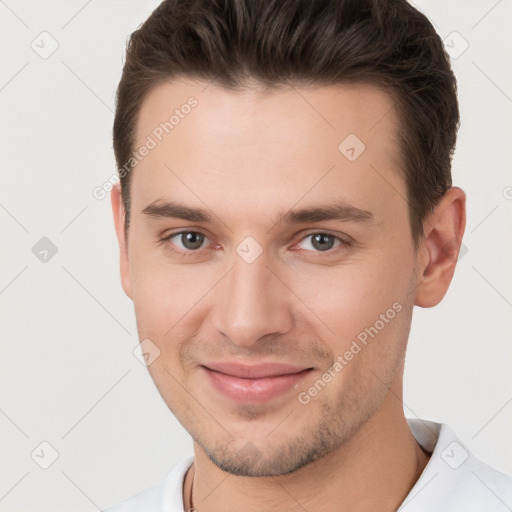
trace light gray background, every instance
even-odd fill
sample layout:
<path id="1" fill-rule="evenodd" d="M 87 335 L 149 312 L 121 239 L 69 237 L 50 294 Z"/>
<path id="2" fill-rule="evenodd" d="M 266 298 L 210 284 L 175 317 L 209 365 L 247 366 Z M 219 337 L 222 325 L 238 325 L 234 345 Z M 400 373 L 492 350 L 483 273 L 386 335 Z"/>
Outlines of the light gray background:
<path id="1" fill-rule="evenodd" d="M 164 405 L 145 368 L 131 353 L 138 342 L 132 302 L 124 295 L 120 284 L 117 247 L 109 198 L 99 201 L 91 193 L 116 171 L 111 142 L 115 89 L 120 77 L 126 38 L 150 13 L 159 1 L 77 0 L 0 0 L 0 138 L 1 150 L 0 227 L 1 231 L 0 272 L 1 355 L 0 360 L 0 510 L 4 512 L 91 511 L 102 509 L 160 480 L 180 459 L 193 452 L 190 438 Z M 511 346 L 512 271 L 510 265 L 512 222 L 511 128 L 512 92 L 511 1 L 417 1 L 456 56 L 469 43 L 469 48 L 452 60 L 459 84 L 462 123 L 454 164 L 454 180 L 468 195 L 468 220 L 464 243 L 467 248 L 445 300 L 436 309 L 416 309 L 408 352 L 404 402 L 406 414 L 449 424 L 475 455 L 500 470 L 512 474 L 512 388 L 510 384 Z M 31 250 L 42 237 L 48 237 L 58 248 L 57 254 L 43 264 Z M 46 30 L 60 45 L 48 59 L 41 58 L 30 46 L 51 48 L 51 39 L 40 40 Z M 42 469 L 30 455 L 40 462 L 51 456 L 51 449 L 39 446 L 44 440 L 58 452 L 58 459 L 47 469 Z"/>

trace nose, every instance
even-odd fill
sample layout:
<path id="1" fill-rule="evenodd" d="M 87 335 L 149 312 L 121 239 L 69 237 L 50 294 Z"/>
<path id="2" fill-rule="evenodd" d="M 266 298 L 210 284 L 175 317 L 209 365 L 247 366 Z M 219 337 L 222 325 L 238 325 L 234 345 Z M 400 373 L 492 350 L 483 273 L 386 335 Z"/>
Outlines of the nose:
<path id="1" fill-rule="evenodd" d="M 237 254 L 234 255 L 232 268 L 224 280 L 216 288 L 214 320 L 214 327 L 234 344 L 243 347 L 251 347 L 258 343 L 261 338 L 268 335 L 284 334 L 291 330 L 293 321 L 290 304 L 293 295 L 284 283 L 278 272 L 270 267 L 267 256 L 263 253 L 250 264 Z"/>

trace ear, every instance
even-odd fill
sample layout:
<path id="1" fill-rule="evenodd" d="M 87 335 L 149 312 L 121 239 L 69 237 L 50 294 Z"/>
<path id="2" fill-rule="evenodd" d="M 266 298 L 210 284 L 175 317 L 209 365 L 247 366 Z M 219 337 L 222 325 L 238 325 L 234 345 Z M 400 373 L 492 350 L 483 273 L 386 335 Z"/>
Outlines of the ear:
<path id="1" fill-rule="evenodd" d="M 112 188 L 111 195 L 111 201 L 115 226 L 120 252 L 120 265 L 121 281 L 123 289 L 128 297 L 132 299 L 131 279 L 129 270 L 128 243 L 125 234 L 125 209 L 123 204 L 120 184 L 118 183 Z"/>
<path id="2" fill-rule="evenodd" d="M 418 283 L 416 287 L 414 304 L 424 308 L 436 306 L 446 294 L 454 273 L 466 224 L 466 195 L 459 187 L 452 187 L 446 192 L 433 212 L 424 223 L 424 235 L 417 253 Z"/>

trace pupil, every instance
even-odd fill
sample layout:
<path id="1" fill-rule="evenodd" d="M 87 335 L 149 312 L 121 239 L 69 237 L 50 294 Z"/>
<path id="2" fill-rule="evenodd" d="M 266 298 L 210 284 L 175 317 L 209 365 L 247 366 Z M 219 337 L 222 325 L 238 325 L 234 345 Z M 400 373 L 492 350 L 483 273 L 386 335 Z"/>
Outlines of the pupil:
<path id="1" fill-rule="evenodd" d="M 333 244 L 333 238 L 331 235 L 327 234 L 316 234 L 313 238 L 313 246 L 316 248 L 320 250 L 328 250 L 332 248 Z"/>
<path id="2" fill-rule="evenodd" d="M 203 240 L 201 237 L 204 236 L 199 233 L 189 232 L 185 234 L 182 234 L 182 242 L 184 246 L 188 249 L 195 249 L 199 248 L 202 244 Z"/>

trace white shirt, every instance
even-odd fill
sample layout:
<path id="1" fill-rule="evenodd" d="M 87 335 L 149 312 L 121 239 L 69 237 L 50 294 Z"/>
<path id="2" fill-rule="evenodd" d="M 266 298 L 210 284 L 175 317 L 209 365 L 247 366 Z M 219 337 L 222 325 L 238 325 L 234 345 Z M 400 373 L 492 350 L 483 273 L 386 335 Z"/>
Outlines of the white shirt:
<path id="1" fill-rule="evenodd" d="M 512 510 L 512 476 L 501 473 L 475 458 L 447 425 L 418 419 L 407 419 L 411 432 L 419 444 L 432 455 L 420 477 L 398 510 L 402 512 L 503 512 Z M 184 508 L 183 503 L 182 488 L 185 475 L 193 460 L 193 456 L 188 456 L 172 469 L 161 482 L 125 500 L 118 505 L 107 509 L 105 512 L 183 512 Z"/>

